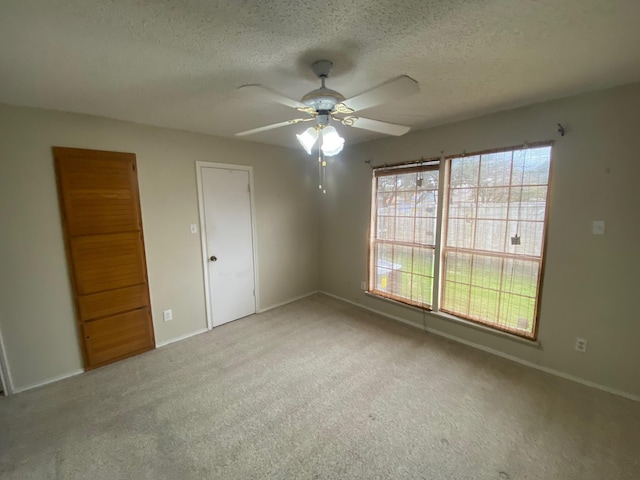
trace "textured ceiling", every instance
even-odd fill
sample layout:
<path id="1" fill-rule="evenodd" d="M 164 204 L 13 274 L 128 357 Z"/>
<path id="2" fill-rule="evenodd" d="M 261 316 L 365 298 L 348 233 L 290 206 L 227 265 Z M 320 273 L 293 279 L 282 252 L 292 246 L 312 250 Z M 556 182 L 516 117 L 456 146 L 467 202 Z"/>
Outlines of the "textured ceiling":
<path id="1" fill-rule="evenodd" d="M 327 0 L 183 1 L 67 0 L 0 0 L 0 102 L 89 114 L 223 136 L 296 117 L 298 112 L 256 99 L 235 87 L 249 83 L 261 83 L 296 99 L 319 85 L 308 66 L 320 58 L 331 59 L 336 67 L 327 85 L 349 97 L 403 73 L 421 82 L 421 94 L 362 112 L 363 116 L 421 128 L 504 109 L 640 80 L 640 0 Z M 296 147 L 294 134 L 307 126 L 297 125 L 242 139 Z M 343 126 L 341 132 L 351 144 L 382 136 Z"/>

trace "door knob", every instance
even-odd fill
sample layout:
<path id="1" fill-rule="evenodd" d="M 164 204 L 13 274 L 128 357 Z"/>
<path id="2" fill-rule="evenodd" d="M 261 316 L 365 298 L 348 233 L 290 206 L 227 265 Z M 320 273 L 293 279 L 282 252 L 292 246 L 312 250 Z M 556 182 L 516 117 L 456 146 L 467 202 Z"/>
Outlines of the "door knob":
<path id="1" fill-rule="evenodd" d="M 211 262 L 213 262 L 217 261 L 217 257 L 215 256 L 211 256 L 210 259 Z"/>

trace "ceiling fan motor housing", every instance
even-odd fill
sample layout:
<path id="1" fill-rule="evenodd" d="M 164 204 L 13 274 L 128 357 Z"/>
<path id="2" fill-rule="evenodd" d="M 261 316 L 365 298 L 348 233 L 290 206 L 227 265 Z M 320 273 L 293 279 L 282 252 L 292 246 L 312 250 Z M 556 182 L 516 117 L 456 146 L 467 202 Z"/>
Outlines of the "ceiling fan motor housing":
<path id="1" fill-rule="evenodd" d="M 301 102 L 306 105 L 315 109 L 320 115 L 323 111 L 332 112 L 336 104 L 345 100 L 345 96 L 334 90 L 326 88 L 324 84 L 325 80 L 329 75 L 333 66 L 332 62 L 325 60 L 320 60 L 312 63 L 311 68 L 314 73 L 322 82 L 322 86 L 318 89 L 311 91 L 302 97 Z"/>
<path id="2" fill-rule="evenodd" d="M 329 89 L 325 87 L 323 87 L 308 93 L 301 99 L 302 103 L 313 108 L 318 112 L 323 110 L 332 111 L 337 103 L 344 101 L 345 97 L 337 91 Z"/>

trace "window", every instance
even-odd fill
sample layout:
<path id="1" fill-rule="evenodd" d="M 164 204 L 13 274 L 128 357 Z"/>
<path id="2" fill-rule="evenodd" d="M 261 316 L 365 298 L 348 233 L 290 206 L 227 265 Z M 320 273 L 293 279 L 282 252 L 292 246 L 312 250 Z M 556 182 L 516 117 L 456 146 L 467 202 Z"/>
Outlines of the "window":
<path id="1" fill-rule="evenodd" d="M 369 268 L 369 291 L 374 294 L 426 309 L 443 312 L 528 338 L 535 338 L 544 248 L 551 149 L 549 144 L 526 148 L 522 147 L 447 158 L 442 164 L 437 161 L 374 170 L 373 200 Z M 445 201 L 438 202 L 439 195 Z"/>

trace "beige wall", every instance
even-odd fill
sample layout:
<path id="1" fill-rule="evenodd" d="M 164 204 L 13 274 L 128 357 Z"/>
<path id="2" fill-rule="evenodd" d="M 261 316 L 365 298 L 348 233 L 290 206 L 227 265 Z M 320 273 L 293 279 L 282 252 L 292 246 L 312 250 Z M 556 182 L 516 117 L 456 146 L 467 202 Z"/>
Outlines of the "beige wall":
<path id="1" fill-rule="evenodd" d="M 88 116 L 0 105 L 0 254 L 2 269 L 0 277 L 0 325 L 13 382 L 17 389 L 43 382 L 82 368 L 63 243 L 51 149 L 52 145 L 131 152 L 137 155 L 142 212 L 156 341 L 163 342 L 206 328 L 200 236 L 189 233 L 189 223 L 199 223 L 195 167 L 196 161 L 253 165 L 258 246 L 260 305 L 263 309 L 318 289 L 319 283 L 318 232 L 318 195 L 314 177 L 315 165 L 293 150 L 145 126 Z M 173 308 L 174 321 L 162 322 L 162 310 Z"/>
<path id="2" fill-rule="evenodd" d="M 188 225 L 198 223 L 195 160 L 254 166 L 261 305 L 262 309 L 317 289 L 319 269 L 321 289 L 363 305 L 439 331 L 518 358 L 618 390 L 640 395 L 640 347 L 640 320 L 634 297 L 640 289 L 639 218 L 640 206 L 640 155 L 637 143 L 640 121 L 640 84 L 628 86 L 510 111 L 348 148 L 328 165 L 328 194 L 318 201 L 315 166 L 306 156 L 291 150 L 92 117 L 41 110 L 0 106 L 0 266 L 0 326 L 15 388 L 23 388 L 81 369 L 63 242 L 50 147 L 54 145 L 136 152 L 156 338 L 159 343 L 205 328 L 203 276 L 199 235 L 190 235 Z M 371 170 L 364 160 L 377 164 L 492 148 L 555 138 L 547 258 L 542 299 L 539 337 L 540 349 L 365 296 L 360 289 L 360 281 L 365 279 Z M 591 220 L 606 220 L 606 236 L 591 235 Z M 577 336 L 588 339 L 588 352 L 580 355 L 573 348 Z M 172 307 L 175 320 L 162 323 L 161 311 Z M 567 136 L 561 139 L 554 129 L 559 121 L 567 127 Z"/>
<path id="3" fill-rule="evenodd" d="M 640 346 L 640 315 L 636 296 L 640 290 L 640 128 L 640 83 L 610 90 L 551 102 L 412 133 L 400 138 L 387 138 L 350 148 L 329 167 L 329 191 L 322 205 L 322 259 L 321 288 L 332 294 L 420 325 L 425 321 L 428 327 L 470 342 L 613 389 L 640 396 Z M 367 246 L 371 169 L 363 162 L 368 159 L 375 165 L 451 154 L 508 146 L 551 139 L 556 140 L 553 156 L 550 211 L 546 265 L 540 316 L 539 338 L 541 349 L 430 315 L 424 317 L 420 313 L 367 296 L 360 290 L 360 281 L 366 278 Z M 592 220 L 606 220 L 606 236 L 591 235 Z M 588 351 L 583 354 L 573 350 L 576 337 L 588 339 Z M 560 137 L 555 131 L 558 121 L 567 127 L 566 137 Z"/>

